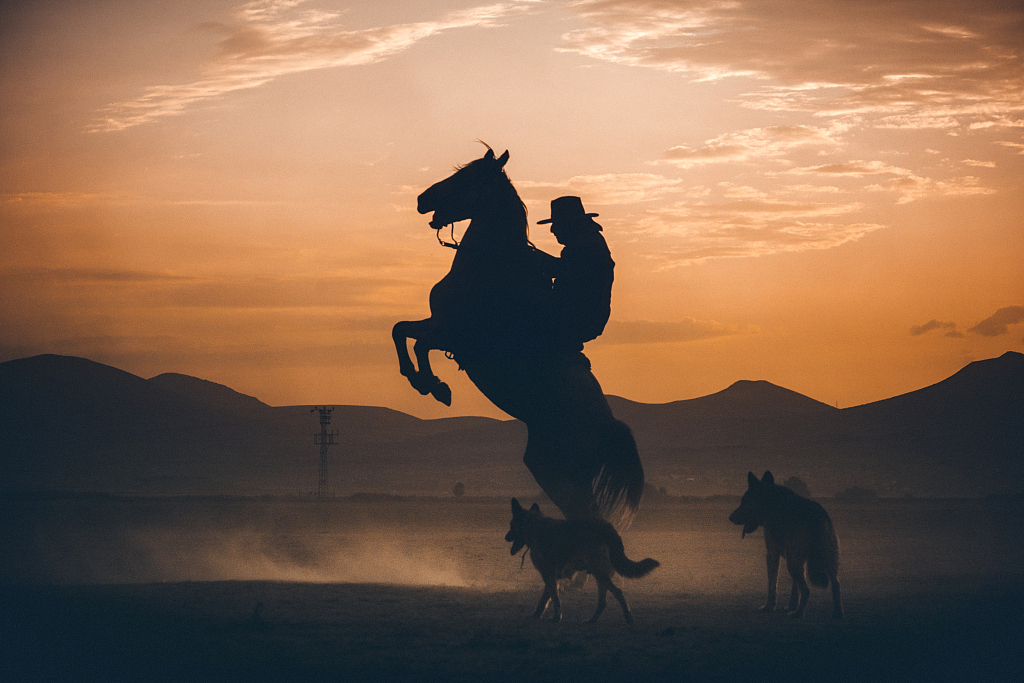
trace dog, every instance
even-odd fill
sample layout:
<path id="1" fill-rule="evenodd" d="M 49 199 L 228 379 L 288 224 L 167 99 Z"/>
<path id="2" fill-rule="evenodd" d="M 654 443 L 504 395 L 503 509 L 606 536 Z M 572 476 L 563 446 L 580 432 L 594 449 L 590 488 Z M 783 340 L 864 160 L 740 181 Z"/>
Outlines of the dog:
<path id="1" fill-rule="evenodd" d="M 514 497 L 511 502 L 513 516 L 505 540 L 512 543 L 511 554 L 516 555 L 525 545 L 529 550 L 532 562 L 541 575 L 545 586 L 533 618 L 541 619 L 550 601 L 553 605 L 552 621 L 561 621 L 561 607 L 558 584 L 560 579 L 567 579 L 577 572 L 583 571 L 593 575 L 598 585 L 598 602 L 596 610 L 587 623 L 596 623 L 606 606 L 606 595 L 609 590 L 619 603 L 627 623 L 633 624 L 632 615 L 622 592 L 611 580 L 616 573 L 628 578 L 644 577 L 661 564 L 651 557 L 635 563 L 626 557 L 621 537 L 611 524 L 601 519 L 582 519 L 562 520 L 544 516 L 536 503 L 527 511 Z"/>
<path id="2" fill-rule="evenodd" d="M 840 584 L 837 577 L 839 565 L 839 543 L 830 517 L 819 503 L 799 496 L 784 486 L 776 485 L 772 474 L 768 470 L 760 481 L 752 472 L 748 473 L 748 491 L 743 495 L 740 505 L 729 517 L 731 523 L 744 526 L 741 538 L 763 526 L 767 552 L 768 594 L 766 603 L 761 607 L 761 611 L 773 612 L 776 607 L 778 578 L 780 558 L 785 557 L 788 570 L 792 578 L 792 587 L 788 609 L 790 616 L 798 618 L 804 616 L 810 592 L 804 573 L 813 585 L 824 588 L 831 584 L 834 620 L 843 618 Z"/>

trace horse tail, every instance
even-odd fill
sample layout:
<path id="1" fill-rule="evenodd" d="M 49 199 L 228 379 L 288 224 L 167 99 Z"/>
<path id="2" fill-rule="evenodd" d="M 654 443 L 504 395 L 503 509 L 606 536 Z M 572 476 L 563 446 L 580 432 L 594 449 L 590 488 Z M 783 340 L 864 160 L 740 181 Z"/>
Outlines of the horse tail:
<path id="1" fill-rule="evenodd" d="M 609 424 L 602 443 L 601 467 L 593 481 L 593 497 L 601 517 L 614 523 L 621 528 L 628 527 L 639 508 L 644 486 L 644 473 L 635 440 L 629 426 L 616 419 Z"/>

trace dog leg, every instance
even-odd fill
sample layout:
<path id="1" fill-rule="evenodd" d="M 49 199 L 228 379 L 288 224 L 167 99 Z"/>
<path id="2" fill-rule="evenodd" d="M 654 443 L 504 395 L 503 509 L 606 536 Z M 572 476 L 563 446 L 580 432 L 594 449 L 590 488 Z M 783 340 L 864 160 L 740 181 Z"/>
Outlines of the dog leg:
<path id="1" fill-rule="evenodd" d="M 555 579 L 552 584 L 550 592 L 552 598 L 553 612 L 552 622 L 559 623 L 561 620 L 561 608 L 557 578 Z"/>
<path id="2" fill-rule="evenodd" d="M 787 558 L 787 567 L 793 580 L 793 593 L 799 592 L 799 602 L 795 610 L 789 612 L 790 617 L 799 618 L 803 616 L 805 612 L 809 597 L 810 589 L 804 576 L 804 562 L 793 560 Z"/>
<path id="3" fill-rule="evenodd" d="M 840 586 L 837 577 L 833 576 L 831 578 L 831 584 L 834 610 L 833 613 L 833 619 L 841 619 L 844 617 L 844 613 L 841 599 Z"/>
<path id="4" fill-rule="evenodd" d="M 769 547 L 766 557 L 766 561 L 768 580 L 768 593 L 766 602 L 759 610 L 763 612 L 771 612 L 775 610 L 777 602 L 777 588 L 780 560 L 780 554 Z"/>
<path id="5" fill-rule="evenodd" d="M 531 618 L 541 619 L 547 607 L 550 600 L 550 585 L 545 581 L 545 587 L 539 602 L 537 608 Z"/>
<path id="6" fill-rule="evenodd" d="M 606 589 L 611 592 L 621 606 L 625 620 L 628 624 L 633 625 L 633 618 L 629 607 L 625 599 L 623 592 L 612 582 L 610 577 L 603 579 L 604 584 Z M 602 579 L 595 576 L 599 583 Z M 594 616 L 595 621 L 597 615 Z"/>
<path id="7" fill-rule="evenodd" d="M 595 623 L 603 612 L 607 603 L 606 594 L 607 596 L 607 588 L 601 579 L 597 579 L 598 589 L 598 601 L 596 609 L 592 617 L 588 621 L 587 623 Z"/>

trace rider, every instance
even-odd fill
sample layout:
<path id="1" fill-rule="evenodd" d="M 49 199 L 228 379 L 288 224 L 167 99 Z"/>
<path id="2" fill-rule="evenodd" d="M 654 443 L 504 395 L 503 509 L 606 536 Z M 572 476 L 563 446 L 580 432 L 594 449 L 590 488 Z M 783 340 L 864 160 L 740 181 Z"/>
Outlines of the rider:
<path id="1" fill-rule="evenodd" d="M 539 220 L 538 224 L 551 224 L 551 232 L 563 247 L 559 258 L 544 254 L 545 268 L 554 277 L 553 292 L 552 332 L 556 348 L 578 352 L 583 350 L 583 344 L 598 337 L 603 331 L 609 317 L 614 264 L 608 247 L 601 233 L 603 227 L 592 219 L 599 214 L 585 212 L 581 199 L 576 196 L 562 196 L 551 201 L 551 219 Z"/>

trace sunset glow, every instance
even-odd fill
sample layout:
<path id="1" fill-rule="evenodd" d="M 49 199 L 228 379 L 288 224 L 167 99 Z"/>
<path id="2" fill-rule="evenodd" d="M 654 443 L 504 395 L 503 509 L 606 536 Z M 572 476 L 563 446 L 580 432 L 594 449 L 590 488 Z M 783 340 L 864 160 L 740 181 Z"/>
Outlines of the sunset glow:
<path id="1" fill-rule="evenodd" d="M 577 194 L 601 224 L 617 265 L 611 323 L 585 350 L 606 393 L 653 404 L 707 395 L 742 379 L 763 379 L 841 408 L 879 400 L 941 381 L 971 361 L 1024 349 L 1024 16 L 1020 2 L 724 1 L 647 0 L 376 2 L 332 0 L 60 2 L 14 4 L 0 9 L 0 292 L 0 362 L 47 352 L 86 357 L 146 377 L 175 371 L 218 382 L 272 404 L 380 404 L 423 417 L 501 414 L 439 353 L 434 368 L 454 391 L 451 409 L 418 395 L 399 374 L 389 330 L 396 321 L 428 317 L 427 293 L 452 262 L 414 206 L 417 193 L 484 152 L 479 140 L 511 155 L 506 169 L 530 211 L 531 239 L 550 254 L 560 249 L 541 221 L 557 195 Z"/>

